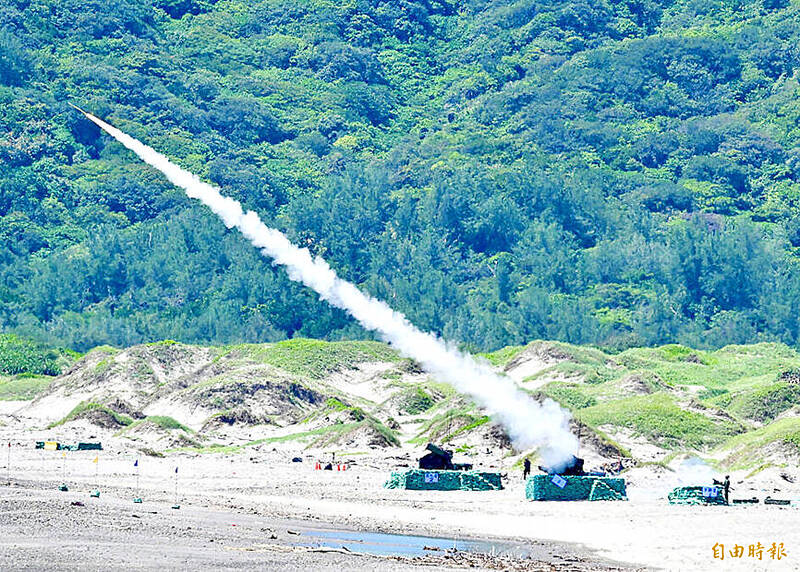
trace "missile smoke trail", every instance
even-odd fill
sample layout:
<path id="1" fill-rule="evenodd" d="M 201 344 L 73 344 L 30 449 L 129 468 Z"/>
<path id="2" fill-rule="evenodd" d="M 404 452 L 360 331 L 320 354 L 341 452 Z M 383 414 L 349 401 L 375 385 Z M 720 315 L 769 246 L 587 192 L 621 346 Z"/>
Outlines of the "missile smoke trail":
<path id="1" fill-rule="evenodd" d="M 386 304 L 365 294 L 354 285 L 338 277 L 333 269 L 321 258 L 313 258 L 308 250 L 294 245 L 278 230 L 267 227 L 254 211 L 244 212 L 240 203 L 221 194 L 217 188 L 201 181 L 198 177 L 170 162 L 168 158 L 89 113 L 75 108 L 145 162 L 163 173 L 171 183 L 183 189 L 189 197 L 198 199 L 220 217 L 228 228 L 236 228 L 268 258 L 285 267 L 291 279 L 302 283 L 316 291 L 324 301 L 349 313 L 366 329 L 376 332 L 403 355 L 414 360 L 436 378 L 471 396 L 498 422 L 503 425 L 518 450 L 536 447 L 547 465 L 563 466 L 577 449 L 579 443 L 569 429 L 568 413 L 550 399 L 540 404 L 518 388 L 511 379 L 497 375 L 488 364 L 477 362 L 473 357 L 447 345 L 441 340 L 416 328 L 401 314 L 393 310 Z"/>

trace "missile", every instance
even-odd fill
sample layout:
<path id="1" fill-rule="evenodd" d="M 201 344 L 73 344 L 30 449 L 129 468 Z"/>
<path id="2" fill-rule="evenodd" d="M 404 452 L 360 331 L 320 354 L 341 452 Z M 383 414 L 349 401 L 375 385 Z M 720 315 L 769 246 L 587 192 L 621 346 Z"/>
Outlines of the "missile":
<path id="1" fill-rule="evenodd" d="M 69 106 L 70 106 L 82 113 L 82 114 L 87 115 L 87 111 L 86 113 L 84 110 L 77 106 L 71 103 L 67 102 Z"/>

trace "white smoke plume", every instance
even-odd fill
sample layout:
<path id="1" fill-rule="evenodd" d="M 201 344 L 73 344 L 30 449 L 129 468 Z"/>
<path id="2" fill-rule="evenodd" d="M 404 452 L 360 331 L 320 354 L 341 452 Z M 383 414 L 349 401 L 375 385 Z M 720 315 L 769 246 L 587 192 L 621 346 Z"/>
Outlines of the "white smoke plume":
<path id="1" fill-rule="evenodd" d="M 676 472 L 676 476 L 679 486 L 710 486 L 714 479 L 715 473 L 712 467 L 698 457 L 689 457 L 681 462 Z"/>
<path id="2" fill-rule="evenodd" d="M 516 448 L 522 450 L 537 447 L 544 463 L 554 467 L 564 466 L 578 447 L 578 441 L 568 428 L 569 414 L 549 398 L 540 404 L 518 388 L 511 379 L 497 375 L 489 366 L 451 347 L 433 335 L 420 331 L 403 316 L 384 303 L 365 294 L 354 285 L 339 278 L 326 262 L 318 257 L 313 259 L 308 249 L 295 246 L 280 231 L 266 226 L 254 211 L 244 212 L 240 203 L 220 194 L 219 190 L 172 163 L 164 156 L 91 114 L 75 108 L 145 162 L 163 173 L 171 183 L 185 190 L 188 196 L 199 200 L 219 216 L 228 228 L 236 228 L 268 258 L 285 267 L 291 279 L 302 283 L 316 291 L 323 300 L 348 312 L 366 329 L 377 332 L 382 339 L 390 344 L 401 354 L 414 360 L 436 378 L 473 397 L 495 421 L 503 425 Z"/>

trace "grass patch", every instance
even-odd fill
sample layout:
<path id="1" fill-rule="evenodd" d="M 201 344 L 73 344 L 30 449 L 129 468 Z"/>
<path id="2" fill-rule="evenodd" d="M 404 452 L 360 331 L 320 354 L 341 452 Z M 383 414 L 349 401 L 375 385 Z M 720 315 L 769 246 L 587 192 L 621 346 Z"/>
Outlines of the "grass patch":
<path id="1" fill-rule="evenodd" d="M 491 419 L 487 416 L 482 416 L 471 423 L 454 431 L 448 435 L 446 435 L 443 439 L 444 442 L 449 442 L 456 437 L 460 435 L 468 433 L 470 431 L 488 423 Z"/>
<path id="2" fill-rule="evenodd" d="M 422 444 L 433 441 L 447 442 L 456 436 L 464 433 L 487 422 L 489 417 L 475 413 L 471 409 L 463 408 L 459 409 L 452 409 L 436 415 L 428 420 L 424 421 L 422 428 L 416 436 L 408 441 L 413 444 Z"/>
<path id="3" fill-rule="evenodd" d="M 22 374 L 8 378 L 0 378 L 0 400 L 6 401 L 21 400 L 29 400 L 33 399 L 47 389 L 53 381 L 52 377 L 34 375 L 32 374 Z"/>
<path id="4" fill-rule="evenodd" d="M 611 402 L 606 402 L 578 411 L 577 415 L 580 420 L 594 428 L 606 425 L 611 425 L 628 428 L 638 435 L 644 436 L 650 440 L 671 448 L 687 445 L 694 448 L 701 448 L 717 444 L 742 430 L 739 425 L 726 421 L 715 421 L 701 414 L 681 409 L 669 394 L 656 393 L 649 395 L 635 396 Z"/>
<path id="5" fill-rule="evenodd" d="M 784 383 L 776 383 L 765 387 L 749 390 L 732 395 L 727 393 L 717 398 L 715 404 L 724 407 L 728 412 L 737 417 L 762 422 L 770 421 L 785 411 L 800 404 L 800 385 Z"/>
<path id="6" fill-rule="evenodd" d="M 423 413 L 429 410 L 435 405 L 436 401 L 433 396 L 428 393 L 421 386 L 417 386 L 408 389 L 401 394 L 398 409 L 403 412 L 410 415 L 415 415 Z"/>
<path id="7" fill-rule="evenodd" d="M 730 468 L 751 468 L 764 462 L 764 449 L 772 445 L 785 446 L 800 454 L 800 418 L 793 417 L 778 420 L 768 425 L 731 438 L 720 447 L 719 451 L 728 453 L 723 463 Z"/>
<path id="8" fill-rule="evenodd" d="M 327 433 L 327 438 L 315 440 L 314 445 L 320 447 L 328 446 L 348 437 L 353 434 L 367 429 L 378 433 L 385 442 L 393 446 L 400 446 L 400 442 L 395 432 L 376 419 L 374 418 L 368 418 L 352 427 L 352 425 L 346 430 L 336 430 L 336 426 L 334 426 L 334 431 Z M 334 439 L 329 437 L 335 435 Z"/>
<path id="9" fill-rule="evenodd" d="M 133 419 L 117 412 L 100 403 L 92 402 L 81 402 L 68 413 L 65 417 L 58 421 L 50 424 L 47 428 L 50 429 L 64 424 L 80 417 L 88 412 L 95 411 L 101 411 L 112 417 L 117 424 L 125 426 L 129 426 L 134 423 Z"/>
<path id="10" fill-rule="evenodd" d="M 168 416 L 147 416 L 143 421 L 148 421 L 165 430 L 182 430 L 186 432 L 193 432 L 190 428 L 182 424 L 173 418 Z"/>
<path id="11" fill-rule="evenodd" d="M 552 399 L 571 411 L 582 409 L 596 405 L 598 401 L 593 397 L 588 395 L 578 387 L 573 384 L 558 382 L 551 382 L 541 388 L 537 393 L 542 396 Z"/>
<path id="12" fill-rule="evenodd" d="M 349 418 L 357 422 L 370 418 L 374 419 L 360 407 L 349 405 L 336 398 L 329 398 L 326 403 L 326 407 L 324 410 L 316 412 L 310 419 L 324 414 L 329 411 L 336 412 L 343 412 L 347 414 Z"/>
<path id="13" fill-rule="evenodd" d="M 492 352 L 476 354 L 477 356 L 486 359 L 491 364 L 496 367 L 503 367 L 523 351 L 526 346 L 508 346 Z"/>
<path id="14" fill-rule="evenodd" d="M 698 399 L 703 400 L 711 400 L 718 405 L 724 401 L 715 399 L 721 396 L 726 395 L 730 393 L 727 389 L 717 388 L 713 388 L 709 389 L 705 389 L 698 394 Z"/>
<path id="15" fill-rule="evenodd" d="M 619 372 L 612 369 L 604 365 L 600 365 L 588 363 L 579 363 L 567 361 L 559 363 L 550 368 L 545 372 L 540 372 L 543 374 L 547 373 L 548 375 L 559 374 L 566 378 L 579 378 L 588 384 L 598 384 L 613 380 L 619 376 Z M 532 379 L 540 376 L 532 376 Z"/>
<path id="16" fill-rule="evenodd" d="M 630 450 L 620 444 L 609 436 L 603 431 L 596 428 L 592 428 L 592 430 L 600 441 L 615 450 L 618 451 L 621 456 L 627 458 L 632 458 L 633 456 L 630 451 Z"/>
<path id="17" fill-rule="evenodd" d="M 292 339 L 269 345 L 252 345 L 248 344 L 223 348 L 223 353 L 217 359 L 226 355 L 239 355 L 277 367 L 293 375 L 315 379 L 321 379 L 340 369 L 354 367 L 358 362 L 376 361 L 398 363 L 402 360 L 388 345 L 377 342 L 363 341 L 329 342 L 320 340 L 304 339 Z"/>
<path id="18" fill-rule="evenodd" d="M 761 343 L 745 346 L 727 346 L 714 352 L 703 352 L 690 350 L 681 346 L 664 346 L 660 348 L 634 348 L 621 353 L 614 358 L 627 369 L 650 371 L 669 384 L 674 385 L 703 385 L 707 390 L 720 389 L 731 391 L 759 387 L 776 381 L 781 373 L 800 366 L 800 355 L 794 350 L 783 344 L 773 343 Z M 697 356 L 697 360 L 688 358 L 692 355 Z"/>
<path id="19" fill-rule="evenodd" d="M 187 433 L 194 433 L 194 431 L 188 427 L 182 424 L 173 418 L 168 416 L 148 416 L 134 422 L 126 427 L 123 432 L 128 432 L 144 423 L 148 422 L 160 428 L 168 431 L 177 430 L 181 430 Z"/>

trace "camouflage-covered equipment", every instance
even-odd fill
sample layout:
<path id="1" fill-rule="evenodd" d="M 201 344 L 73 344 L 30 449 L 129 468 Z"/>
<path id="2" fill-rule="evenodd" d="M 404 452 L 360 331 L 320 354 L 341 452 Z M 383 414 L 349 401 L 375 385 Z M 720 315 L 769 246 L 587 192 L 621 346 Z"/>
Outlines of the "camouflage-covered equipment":
<path id="1" fill-rule="evenodd" d="M 391 476 L 384 485 L 385 488 L 414 490 L 457 490 L 480 491 L 499 490 L 503 489 L 500 473 L 457 470 L 434 470 L 412 469 L 401 472 L 392 472 Z"/>
<path id="2" fill-rule="evenodd" d="M 714 486 L 701 486 L 690 486 L 678 487 L 669 493 L 668 500 L 670 504 L 683 505 L 727 505 L 721 488 Z"/>
<path id="3" fill-rule="evenodd" d="M 101 442 L 79 442 L 77 445 L 77 450 L 81 451 L 82 450 L 103 450 Z"/>
<path id="4" fill-rule="evenodd" d="M 586 475 L 558 475 L 546 474 L 530 476 L 526 482 L 526 498 L 531 500 L 544 501 L 572 501 L 627 500 L 626 484 L 624 479 Z"/>

